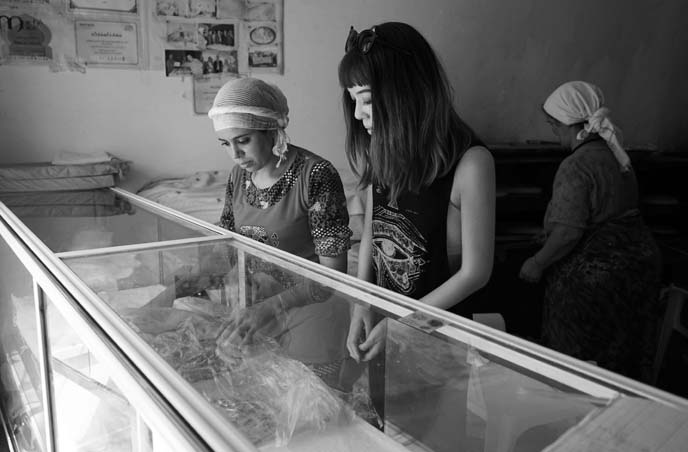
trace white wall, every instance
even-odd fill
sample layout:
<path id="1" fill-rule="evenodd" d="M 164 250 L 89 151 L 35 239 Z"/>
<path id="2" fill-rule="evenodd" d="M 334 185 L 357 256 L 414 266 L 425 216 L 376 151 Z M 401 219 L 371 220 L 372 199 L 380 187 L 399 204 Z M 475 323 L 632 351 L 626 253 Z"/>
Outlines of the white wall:
<path id="1" fill-rule="evenodd" d="M 339 166 L 347 165 L 343 151 L 344 134 L 336 69 L 350 24 L 360 30 L 383 21 L 398 20 L 412 23 L 430 40 L 443 61 L 455 88 L 459 112 L 487 142 L 553 140 L 538 107 L 556 85 L 569 79 L 585 79 L 601 85 L 630 145 L 653 145 L 666 149 L 683 149 L 687 144 L 688 69 L 688 33 L 683 30 L 688 7 L 685 0 L 607 1 L 517 0 L 285 0 L 285 75 L 262 77 L 281 86 L 291 106 L 289 133 L 293 142 L 323 155 Z M 208 118 L 193 114 L 191 79 L 166 78 L 161 71 L 90 69 L 84 74 L 69 72 L 52 73 L 44 66 L 0 66 L 0 163 L 50 160 L 58 149 L 82 152 L 108 151 L 134 162 L 133 170 L 125 186 L 134 190 L 150 178 L 187 174 L 199 170 L 230 167 L 231 162 L 217 145 Z"/>

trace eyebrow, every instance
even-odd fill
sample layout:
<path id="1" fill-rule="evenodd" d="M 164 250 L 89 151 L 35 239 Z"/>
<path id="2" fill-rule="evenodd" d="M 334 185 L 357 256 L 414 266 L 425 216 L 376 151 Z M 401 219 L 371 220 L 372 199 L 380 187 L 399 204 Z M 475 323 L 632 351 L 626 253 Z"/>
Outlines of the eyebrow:
<path id="1" fill-rule="evenodd" d="M 352 101 L 355 101 L 357 96 L 364 94 L 369 94 L 371 93 L 371 89 L 370 88 L 367 88 L 363 89 L 354 93 L 350 92 L 349 93 L 350 97 Z"/>
<path id="2" fill-rule="evenodd" d="M 225 142 L 231 141 L 245 137 L 252 135 L 250 131 L 249 133 L 247 133 L 235 136 L 230 139 L 223 138 L 219 138 L 218 136 L 218 141 Z"/>

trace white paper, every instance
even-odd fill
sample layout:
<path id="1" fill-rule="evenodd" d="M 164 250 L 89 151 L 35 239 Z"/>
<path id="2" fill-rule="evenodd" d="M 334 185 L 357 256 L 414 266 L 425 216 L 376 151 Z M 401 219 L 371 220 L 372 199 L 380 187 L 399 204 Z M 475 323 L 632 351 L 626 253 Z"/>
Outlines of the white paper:
<path id="1" fill-rule="evenodd" d="M 688 448 L 688 413 L 655 401 L 631 397 L 619 397 L 605 407 L 587 417 L 546 449 L 545 452 L 564 452 L 585 451 L 608 452 L 685 452 Z"/>

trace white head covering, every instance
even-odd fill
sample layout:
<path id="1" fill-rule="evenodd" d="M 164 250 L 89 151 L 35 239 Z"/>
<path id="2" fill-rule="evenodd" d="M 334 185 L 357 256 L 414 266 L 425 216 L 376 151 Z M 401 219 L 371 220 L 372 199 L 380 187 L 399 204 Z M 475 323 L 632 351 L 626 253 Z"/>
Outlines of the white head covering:
<path id="1" fill-rule="evenodd" d="M 255 78 L 246 77 L 232 80 L 224 84 L 217 93 L 208 115 L 213 121 L 215 131 L 231 128 L 239 128 L 259 130 L 277 130 L 277 138 L 272 150 L 273 154 L 279 157 L 278 167 L 286 157 L 289 139 L 285 131 L 289 121 L 288 116 L 289 110 L 286 98 L 278 87 Z"/>
<path id="2" fill-rule="evenodd" d="M 582 81 L 572 81 L 563 84 L 556 89 L 546 100 L 543 107 L 548 114 L 564 124 L 569 125 L 585 122 L 584 128 L 578 133 L 577 138 L 582 140 L 592 133 L 596 133 L 606 141 L 620 165 L 622 171 L 628 171 L 631 166 L 630 158 L 623 148 L 621 131 L 613 124 L 609 116 L 610 110 L 604 107 L 604 95 L 598 86 Z"/>

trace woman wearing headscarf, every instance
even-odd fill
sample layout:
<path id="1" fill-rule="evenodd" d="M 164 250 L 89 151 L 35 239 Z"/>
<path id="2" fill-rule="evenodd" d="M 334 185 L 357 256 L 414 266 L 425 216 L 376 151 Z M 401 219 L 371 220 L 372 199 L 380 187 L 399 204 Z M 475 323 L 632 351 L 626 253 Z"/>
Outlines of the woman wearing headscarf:
<path id="1" fill-rule="evenodd" d="M 330 162 L 303 148 L 289 144 L 285 129 L 288 124 L 288 103 L 280 88 L 255 78 L 240 78 L 228 82 L 219 90 L 209 113 L 218 139 L 235 163 L 228 180 L 225 203 L 219 226 L 345 273 L 351 233 L 343 187 L 339 174 Z M 345 341 L 349 318 L 347 302 L 328 300 L 332 293 L 285 274 L 274 274 L 274 267 L 261 270 L 261 260 L 247 260 L 248 269 L 264 288 L 268 278 L 272 287 L 262 300 L 238 316 L 226 331 L 224 339 L 241 342 L 250 341 L 253 335 L 275 319 L 280 319 L 279 341 L 290 356 L 310 365 L 321 376 L 336 379 L 341 361 L 346 355 Z"/>
<path id="2" fill-rule="evenodd" d="M 661 264 L 658 248 L 638 209 L 638 186 L 631 162 L 623 147 L 621 133 L 610 117 L 610 110 L 604 106 L 603 92 L 596 86 L 582 81 L 571 81 L 559 86 L 545 101 L 543 107 L 547 120 L 562 146 L 573 151 L 559 166 L 554 179 L 552 196 L 544 217 L 545 241 L 541 249 L 523 263 L 520 273 L 521 278 L 530 282 L 538 282 L 544 273 L 546 277 L 543 326 L 543 342 L 549 347 L 580 359 L 594 361 L 600 366 L 639 380 L 649 380 L 654 351 L 659 312 L 658 305 Z"/>

